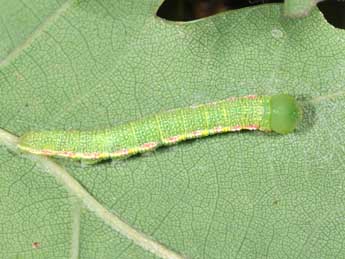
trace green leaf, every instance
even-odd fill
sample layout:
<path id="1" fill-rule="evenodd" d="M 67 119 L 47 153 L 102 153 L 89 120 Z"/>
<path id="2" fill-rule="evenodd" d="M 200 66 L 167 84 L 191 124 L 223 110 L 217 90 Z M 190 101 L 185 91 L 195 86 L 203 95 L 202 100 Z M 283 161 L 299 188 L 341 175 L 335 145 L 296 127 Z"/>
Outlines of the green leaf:
<path id="1" fill-rule="evenodd" d="M 154 16 L 162 1 L 107 0 L 89 1 L 61 2 L 60 7 L 49 13 L 43 8 L 35 12 L 45 19 L 37 26 L 31 17 L 26 24 L 11 25 L 11 35 L 17 34 L 12 47 L 1 47 L 0 76 L 0 127 L 18 136 L 29 130 L 56 129 L 87 129 L 107 127 L 163 110 L 248 94 L 272 94 L 285 92 L 298 97 L 304 109 L 304 119 L 295 133 L 287 135 L 266 134 L 259 132 L 230 133 L 183 143 L 133 158 L 87 167 L 65 160 L 54 161 L 16 153 L 15 146 L 17 139 L 4 131 L 0 131 L 0 223 L 0 258 L 103 258 L 156 258 L 164 254 L 190 258 L 339 258 L 345 253 L 343 244 L 345 229 L 344 210 L 345 97 L 345 33 L 329 25 L 316 8 L 306 19 L 294 20 L 282 17 L 283 5 L 266 5 L 232 11 L 190 23 L 172 23 Z M 2 17 L 16 6 L 8 4 L 0 10 Z M 7 37 L 0 37 L 0 46 L 6 46 Z M 36 9 L 34 3 L 26 1 L 27 8 Z M 148 248 L 148 244 L 157 244 L 157 249 Z M 43 5 L 44 0 L 36 0 L 37 6 Z M 0 23 L 0 32 L 7 29 Z"/>
<path id="2" fill-rule="evenodd" d="M 317 2 L 320 2 L 320 0 L 285 0 L 284 3 L 284 12 L 286 16 L 294 18 L 303 17 L 308 15 L 313 7 L 316 6 Z"/>
<path id="3" fill-rule="evenodd" d="M 43 29 L 39 27 L 45 24 L 45 23 L 59 15 L 59 10 L 63 10 L 65 5 L 68 5 L 67 0 L 46 1 L 38 0 L 29 1 L 17 0 L 13 0 L 9 1 L 5 0 L 0 0 L 0 4 L 1 8 L 0 13 L 0 60 L 5 58 L 7 55 L 14 54 L 19 45 L 27 44 L 31 43 L 32 36 L 28 36 L 31 34 L 35 35 L 35 33 L 39 32 Z"/>

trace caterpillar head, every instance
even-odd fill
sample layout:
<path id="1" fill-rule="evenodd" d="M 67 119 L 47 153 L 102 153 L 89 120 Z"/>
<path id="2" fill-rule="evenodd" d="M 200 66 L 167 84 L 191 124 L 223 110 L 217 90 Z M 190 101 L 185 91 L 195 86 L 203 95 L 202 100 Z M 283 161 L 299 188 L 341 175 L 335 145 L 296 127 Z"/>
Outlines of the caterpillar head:
<path id="1" fill-rule="evenodd" d="M 302 111 L 295 98 L 289 95 L 285 94 L 277 95 L 272 96 L 271 101 L 271 129 L 276 132 L 282 134 L 286 134 L 292 132 L 296 127 L 298 122 L 302 117 Z"/>

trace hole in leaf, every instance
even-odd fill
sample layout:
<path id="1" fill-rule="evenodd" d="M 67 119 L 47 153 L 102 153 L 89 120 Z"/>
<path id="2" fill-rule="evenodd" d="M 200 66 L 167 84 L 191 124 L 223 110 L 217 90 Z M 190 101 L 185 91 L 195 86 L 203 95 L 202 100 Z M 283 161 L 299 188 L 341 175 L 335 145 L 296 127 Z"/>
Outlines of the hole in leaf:
<path id="1" fill-rule="evenodd" d="M 214 15 L 228 10 L 232 10 L 262 4 L 283 2 L 283 0 L 165 0 L 158 10 L 157 15 L 162 18 L 173 21 L 191 21 Z M 345 0 L 327 0 L 319 2 L 318 5 L 319 9 L 324 15 L 328 22 L 337 28 L 345 29 Z"/>
<path id="2" fill-rule="evenodd" d="M 261 4 L 274 3 L 279 3 L 284 1 L 282 0 L 165 0 L 158 10 L 156 15 L 167 20 L 174 21 L 191 21 L 214 15 L 223 12 L 227 10 L 232 10 Z"/>
<path id="3" fill-rule="evenodd" d="M 336 28 L 345 29 L 345 1 L 341 0 L 326 0 L 328 1 L 323 1 L 317 4 L 320 10 L 324 15 L 327 21 Z"/>

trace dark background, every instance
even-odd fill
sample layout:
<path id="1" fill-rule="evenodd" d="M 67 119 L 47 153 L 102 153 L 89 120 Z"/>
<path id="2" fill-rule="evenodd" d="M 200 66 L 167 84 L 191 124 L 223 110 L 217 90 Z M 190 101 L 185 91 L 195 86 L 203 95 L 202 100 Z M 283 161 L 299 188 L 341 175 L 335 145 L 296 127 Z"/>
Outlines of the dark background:
<path id="1" fill-rule="evenodd" d="M 251 6 L 262 4 L 283 2 L 283 0 L 165 0 L 161 7 L 158 9 L 157 15 L 168 20 L 179 21 L 190 21 L 213 15 L 220 12 Z M 334 26 L 338 28 L 345 28 L 345 0 L 327 0 L 318 4 L 319 8 L 329 22 Z"/>

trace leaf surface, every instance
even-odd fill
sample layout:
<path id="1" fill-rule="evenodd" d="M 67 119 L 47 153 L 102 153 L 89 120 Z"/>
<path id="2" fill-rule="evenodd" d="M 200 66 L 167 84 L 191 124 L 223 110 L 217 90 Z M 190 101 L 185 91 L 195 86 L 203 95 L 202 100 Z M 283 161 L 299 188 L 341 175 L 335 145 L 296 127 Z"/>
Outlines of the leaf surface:
<path id="1" fill-rule="evenodd" d="M 159 149 L 153 153 L 85 168 L 74 162 L 58 161 L 72 177 L 79 181 L 88 193 L 113 214 L 117 215 L 131 226 L 174 251 L 189 258 L 340 258 L 344 252 L 344 204 L 345 102 L 344 93 L 345 71 L 345 33 L 329 25 L 317 9 L 303 20 L 290 20 L 282 16 L 283 5 L 267 5 L 231 11 L 191 23 L 169 23 L 155 16 L 161 1 L 62 1 L 55 12 L 37 11 L 41 17 L 48 15 L 44 24 L 28 27 L 18 24 L 9 31 L 20 34 L 11 47 L 1 47 L 0 84 L 0 126 L 18 136 L 30 130 L 55 129 L 88 129 L 108 127 L 159 111 L 248 94 L 262 94 L 289 93 L 298 97 L 304 109 L 304 119 L 295 133 L 283 136 L 258 132 L 230 133 L 187 142 L 171 147 Z M 147 251 L 112 229 L 103 217 L 97 217 L 89 210 L 88 202 L 80 203 L 75 192 L 66 191 L 66 185 L 57 180 L 36 161 L 9 151 L 0 146 L 0 258 L 156 258 L 156 254 Z M 12 10 L 15 5 L 7 5 L 0 10 L 1 15 Z M 0 134 L 0 142 L 5 143 L 5 136 Z M 34 9 L 35 5 L 27 2 L 28 8 Z M 22 37 L 32 37 L 28 42 Z"/>
<path id="2" fill-rule="evenodd" d="M 47 1 L 37 0 L 13 0 L 9 1 L 5 0 L 0 0 L 1 9 L 0 10 L 0 61 L 9 55 L 15 55 L 19 46 L 30 44 L 32 39 L 36 36 L 36 32 L 41 31 L 43 26 L 49 21 L 58 17 L 60 12 L 65 9 L 68 4 L 66 0 Z"/>
<path id="3" fill-rule="evenodd" d="M 308 15 L 312 9 L 314 7 L 315 7 L 318 2 L 323 1 L 321 0 L 285 0 L 284 3 L 284 12 L 286 16 L 293 18 L 303 17 Z"/>

